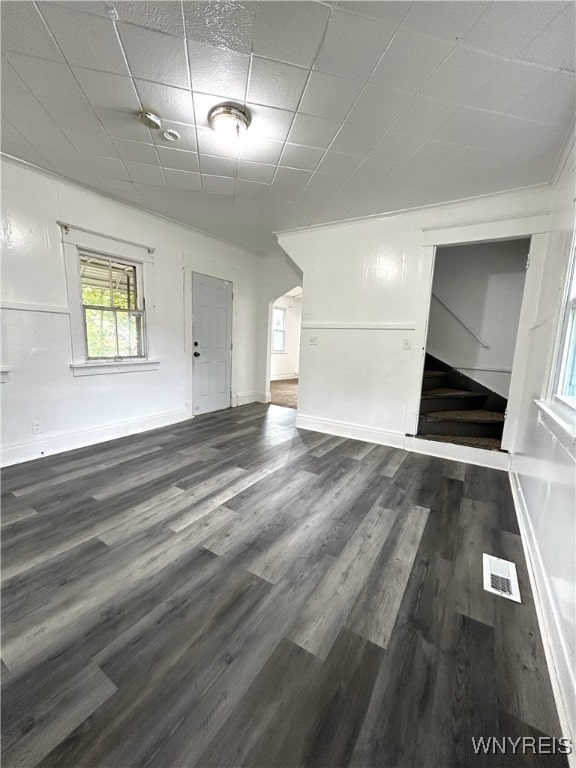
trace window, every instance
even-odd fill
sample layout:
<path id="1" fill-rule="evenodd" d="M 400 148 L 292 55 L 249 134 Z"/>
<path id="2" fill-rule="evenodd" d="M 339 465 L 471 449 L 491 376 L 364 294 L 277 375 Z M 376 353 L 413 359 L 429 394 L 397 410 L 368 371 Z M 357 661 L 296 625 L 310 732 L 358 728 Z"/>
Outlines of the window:
<path id="1" fill-rule="evenodd" d="M 576 409 L 576 265 L 575 242 L 572 242 L 571 264 L 568 276 L 568 284 L 564 314 L 562 322 L 562 333 L 557 362 L 557 375 L 554 394 L 566 405 Z"/>
<path id="2" fill-rule="evenodd" d="M 282 308 L 274 307 L 273 310 L 272 335 L 272 352 L 286 352 L 286 310 Z"/>
<path id="3" fill-rule="evenodd" d="M 80 252 L 80 267 L 81 291 L 87 359 L 116 360 L 128 358 L 140 358 L 145 356 L 144 305 L 141 288 L 140 265 L 122 262 L 112 258 Z"/>

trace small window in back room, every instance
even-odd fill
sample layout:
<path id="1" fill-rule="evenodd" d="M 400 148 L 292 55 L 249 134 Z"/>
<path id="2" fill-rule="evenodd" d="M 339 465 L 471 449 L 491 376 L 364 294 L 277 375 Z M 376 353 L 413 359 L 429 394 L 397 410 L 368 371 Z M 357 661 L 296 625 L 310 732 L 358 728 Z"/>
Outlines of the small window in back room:
<path id="1" fill-rule="evenodd" d="M 282 308 L 274 307 L 273 310 L 272 335 L 272 352 L 286 352 L 286 310 Z"/>
<path id="2" fill-rule="evenodd" d="M 114 259 L 86 254 L 80 254 L 80 270 L 87 359 L 121 359 L 145 356 L 144 305 L 141 288 L 141 266 L 137 264 L 123 263 Z"/>

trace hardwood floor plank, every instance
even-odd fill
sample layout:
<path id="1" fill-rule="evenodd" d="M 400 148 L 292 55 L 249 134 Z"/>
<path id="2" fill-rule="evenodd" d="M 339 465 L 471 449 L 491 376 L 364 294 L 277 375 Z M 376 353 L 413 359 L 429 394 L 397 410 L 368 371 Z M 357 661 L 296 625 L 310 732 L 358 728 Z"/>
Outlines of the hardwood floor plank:
<path id="1" fill-rule="evenodd" d="M 330 651 L 339 632 L 346 623 L 350 611 L 386 539 L 390 526 L 390 513 L 375 505 L 366 515 L 341 553 L 334 561 L 311 597 L 289 637 L 293 642 L 321 659 L 325 659 Z"/>
<path id="2" fill-rule="evenodd" d="M 387 648 L 398 612 L 428 518 L 429 510 L 413 505 L 406 505 L 397 511 L 385 510 L 384 522 L 382 530 L 382 546 L 378 557 L 372 564 L 364 586 L 348 618 L 347 626 L 357 634 L 383 648 Z"/>

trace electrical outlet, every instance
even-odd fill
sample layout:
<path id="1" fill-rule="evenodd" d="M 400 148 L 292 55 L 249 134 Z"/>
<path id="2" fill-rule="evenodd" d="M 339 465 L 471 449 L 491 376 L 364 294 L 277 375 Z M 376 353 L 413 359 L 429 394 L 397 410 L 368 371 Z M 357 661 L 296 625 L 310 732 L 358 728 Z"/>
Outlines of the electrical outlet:
<path id="1" fill-rule="evenodd" d="M 32 426 L 33 434 L 38 434 L 42 432 L 40 424 L 41 423 L 37 421 L 33 421 Z"/>
<path id="2" fill-rule="evenodd" d="M 309 339 L 309 344 L 312 345 L 317 345 L 318 343 L 318 338 L 315 336 L 310 336 Z"/>

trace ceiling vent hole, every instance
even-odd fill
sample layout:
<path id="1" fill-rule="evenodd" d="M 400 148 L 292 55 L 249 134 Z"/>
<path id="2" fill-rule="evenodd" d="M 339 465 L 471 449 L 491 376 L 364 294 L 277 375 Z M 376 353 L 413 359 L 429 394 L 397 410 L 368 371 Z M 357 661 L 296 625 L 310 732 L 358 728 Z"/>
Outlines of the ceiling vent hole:
<path id="1" fill-rule="evenodd" d="M 166 140 L 174 142 L 174 141 L 178 141 L 180 139 L 180 135 L 177 131 L 173 130 L 167 130 L 165 131 L 164 131 L 163 135 Z"/>

